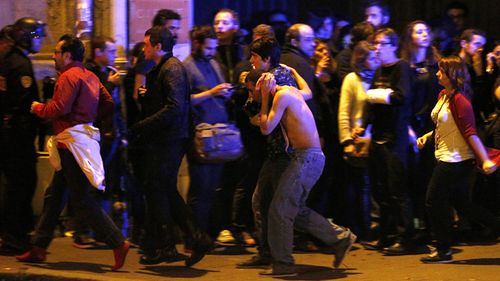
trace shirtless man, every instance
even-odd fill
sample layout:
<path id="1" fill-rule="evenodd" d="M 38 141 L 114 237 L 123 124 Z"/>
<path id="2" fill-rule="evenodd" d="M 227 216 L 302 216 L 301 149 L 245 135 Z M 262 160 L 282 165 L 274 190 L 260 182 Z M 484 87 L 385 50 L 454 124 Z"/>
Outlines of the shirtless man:
<path id="1" fill-rule="evenodd" d="M 305 202 L 310 191 L 320 176 L 324 166 L 325 158 L 321 149 L 319 137 L 313 115 L 305 101 L 303 92 L 294 87 L 277 85 L 273 75 L 269 73 L 264 73 L 259 80 L 256 88 L 260 89 L 261 97 L 254 95 L 257 99 L 261 98 L 262 102 L 260 117 L 260 130 L 265 135 L 270 133 L 278 126 L 282 126 L 291 149 L 291 161 L 279 179 L 279 183 L 271 202 L 268 219 L 268 239 L 273 261 L 272 269 L 261 274 L 266 275 L 290 275 L 295 274 L 293 254 L 293 230 L 294 226 L 313 235 L 328 245 L 335 246 L 333 267 L 339 267 L 347 253 L 356 239 L 355 235 L 348 230 L 331 223 L 326 219 L 306 206 Z"/>

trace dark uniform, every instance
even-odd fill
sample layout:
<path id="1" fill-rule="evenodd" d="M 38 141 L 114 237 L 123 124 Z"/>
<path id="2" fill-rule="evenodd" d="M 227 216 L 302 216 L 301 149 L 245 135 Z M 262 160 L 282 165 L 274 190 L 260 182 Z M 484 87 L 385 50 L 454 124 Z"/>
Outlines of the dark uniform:
<path id="1" fill-rule="evenodd" d="M 31 61 L 23 50 L 14 46 L 2 59 L 0 75 L 4 77 L 6 83 L 0 90 L 0 113 L 1 117 L 0 142 L 0 172 L 4 177 L 4 184 L 0 198 L 3 198 L 1 213 L 3 248 L 8 248 L 16 250 L 25 250 L 29 241 L 28 233 L 33 229 L 33 215 L 31 203 L 36 184 L 36 155 L 34 143 L 38 119 L 30 113 L 31 102 L 39 100 L 38 90 Z"/>

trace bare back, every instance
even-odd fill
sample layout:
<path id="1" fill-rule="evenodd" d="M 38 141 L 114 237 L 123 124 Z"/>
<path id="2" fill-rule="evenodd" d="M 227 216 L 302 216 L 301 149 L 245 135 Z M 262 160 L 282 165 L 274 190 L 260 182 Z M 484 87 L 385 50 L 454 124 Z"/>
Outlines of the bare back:
<path id="1" fill-rule="evenodd" d="M 320 144 L 319 137 L 313 115 L 300 92 L 296 88 L 288 86 L 279 86 L 274 98 L 272 108 L 275 108 L 275 103 L 283 103 L 285 109 L 281 121 L 285 130 L 291 146 L 295 149 L 320 148 Z"/>

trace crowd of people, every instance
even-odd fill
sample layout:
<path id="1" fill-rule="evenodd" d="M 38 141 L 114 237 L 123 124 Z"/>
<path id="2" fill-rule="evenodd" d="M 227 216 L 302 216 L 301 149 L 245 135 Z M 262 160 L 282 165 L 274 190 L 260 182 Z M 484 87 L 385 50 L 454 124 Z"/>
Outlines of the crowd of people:
<path id="1" fill-rule="evenodd" d="M 212 25 L 194 26 L 189 32 L 192 53 L 182 62 L 172 54 L 180 28 L 180 14 L 166 8 L 158 11 L 144 37 L 131 51 L 130 65 L 123 79 L 115 66 L 116 48 L 113 38 L 93 37 L 86 46 L 83 39 L 69 34 L 61 36 L 54 48 L 53 59 L 58 73 L 52 96 L 41 102 L 28 53 L 39 52 L 45 24 L 32 18 L 22 18 L 0 31 L 1 164 L 0 172 L 4 175 L 0 229 L 2 251 L 14 252 L 22 262 L 44 262 L 61 212 L 65 206 L 73 221 L 75 247 L 86 248 L 101 242 L 113 250 L 116 271 L 123 266 L 130 247 L 139 247 L 142 252 L 139 263 L 147 265 L 184 260 L 187 267 L 196 264 L 207 254 L 219 251 L 224 241 L 245 246 L 257 246 L 257 254 L 237 267 L 270 266 L 263 274 L 273 276 L 295 274 L 293 251 L 327 248 L 334 254 L 333 267 L 338 268 L 355 242 L 386 255 L 418 255 L 426 245 L 433 244 L 429 255 L 420 259 L 425 263 L 444 263 L 453 261 L 451 247 L 462 240 L 495 239 L 500 235 L 500 172 L 496 171 L 500 160 L 500 42 L 486 52 L 487 35 L 481 30 L 463 26 L 468 9 L 457 1 L 450 4 L 443 20 L 428 22 L 419 19 L 408 23 L 400 35 L 390 25 L 390 9 L 381 1 L 370 1 L 364 8 L 365 22 L 353 23 L 324 11 L 308 14 L 308 22 L 291 24 L 283 11 L 272 11 L 268 22 L 253 27 L 250 42 L 245 42 L 237 12 L 225 8 L 216 12 Z M 244 146 L 244 155 L 236 160 L 206 161 L 197 153 L 195 128 L 208 124 L 235 124 Z M 42 120 L 51 120 L 53 135 L 47 145 L 56 174 L 45 193 L 44 208 L 35 227 L 30 203 L 36 184 L 35 134 Z M 183 157 L 188 162 L 189 182 L 187 201 L 182 198 L 176 182 Z M 178 252 L 177 243 L 183 242 L 186 255 Z"/>

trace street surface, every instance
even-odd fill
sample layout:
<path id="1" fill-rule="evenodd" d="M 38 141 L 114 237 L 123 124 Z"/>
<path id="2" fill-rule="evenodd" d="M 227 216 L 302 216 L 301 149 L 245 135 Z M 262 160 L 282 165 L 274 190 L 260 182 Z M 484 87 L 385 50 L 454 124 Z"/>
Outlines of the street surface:
<path id="1" fill-rule="evenodd" d="M 0 256 L 0 281 L 15 280 L 31 281 L 52 280 L 105 280 L 109 281 L 128 280 L 140 281 L 145 280 L 260 280 L 271 279 L 292 280 L 374 280 L 378 281 L 389 280 L 415 281 L 428 280 L 432 281 L 449 280 L 482 281 L 500 281 L 500 243 L 483 245 L 458 246 L 454 248 L 454 262 L 450 264 L 423 264 L 418 260 L 425 254 L 402 256 L 385 256 L 377 252 L 364 250 L 359 244 L 355 245 L 341 268 L 336 270 L 331 267 L 333 256 L 320 253 L 295 253 L 298 272 L 296 276 L 279 278 L 263 277 L 258 274 L 264 269 L 238 269 L 235 264 L 250 258 L 255 249 L 230 249 L 223 255 L 209 255 L 192 268 L 185 268 L 183 262 L 167 263 L 151 266 L 143 266 L 138 263 L 139 255 L 136 249 L 131 249 L 124 268 L 119 272 L 111 272 L 110 267 L 113 261 L 111 250 L 95 249 L 77 249 L 73 247 L 71 238 L 56 238 L 50 247 L 47 262 L 42 264 L 30 264 L 17 262 L 13 256 Z"/>

